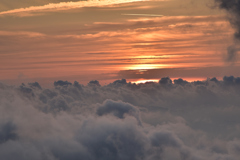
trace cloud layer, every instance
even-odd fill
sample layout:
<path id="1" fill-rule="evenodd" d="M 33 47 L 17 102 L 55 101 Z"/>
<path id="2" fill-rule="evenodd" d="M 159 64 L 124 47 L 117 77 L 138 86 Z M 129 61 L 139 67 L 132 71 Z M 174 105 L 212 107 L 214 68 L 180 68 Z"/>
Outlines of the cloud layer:
<path id="1" fill-rule="evenodd" d="M 25 84 L 18 86 L 10 86 L 0 83 L 0 159 L 7 160 L 23 159 L 52 160 L 74 160 L 79 159 L 94 160 L 98 159 L 103 160 L 113 159 L 122 160 L 158 160 L 165 159 L 172 160 L 176 159 L 185 160 L 237 160 L 239 156 L 240 136 L 239 114 L 240 116 L 239 99 L 240 78 L 231 76 L 219 80 L 215 78 L 190 83 L 181 79 L 172 80 L 167 77 L 161 79 L 158 83 L 132 84 L 123 79 L 101 87 L 97 81 L 93 81 L 86 86 L 82 85 L 77 82 L 72 83 L 65 81 L 56 81 L 53 88 L 42 88 L 38 82 Z"/>

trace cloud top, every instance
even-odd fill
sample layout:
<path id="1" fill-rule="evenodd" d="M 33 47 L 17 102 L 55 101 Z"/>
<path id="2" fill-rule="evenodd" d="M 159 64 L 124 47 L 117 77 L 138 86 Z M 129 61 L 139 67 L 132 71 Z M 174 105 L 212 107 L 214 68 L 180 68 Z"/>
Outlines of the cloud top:
<path id="1" fill-rule="evenodd" d="M 76 82 L 72 83 L 67 81 L 56 80 L 52 88 L 44 88 L 37 82 L 25 84 L 18 86 L 11 86 L 0 83 L 0 159 L 19 160 L 29 159 L 46 160 L 74 160 L 78 159 L 95 160 L 108 160 L 112 159 L 121 160 L 154 160 L 169 159 L 192 160 L 196 159 L 201 160 L 207 159 L 212 160 L 238 160 L 239 156 L 240 136 L 239 122 L 240 118 L 239 100 L 240 78 L 231 76 L 226 76 L 221 80 L 214 78 L 203 81 L 189 82 L 182 79 L 173 80 L 168 77 L 161 78 L 157 84 L 153 82 L 142 84 L 129 83 L 124 79 L 102 86 L 96 81 L 85 86 Z"/>

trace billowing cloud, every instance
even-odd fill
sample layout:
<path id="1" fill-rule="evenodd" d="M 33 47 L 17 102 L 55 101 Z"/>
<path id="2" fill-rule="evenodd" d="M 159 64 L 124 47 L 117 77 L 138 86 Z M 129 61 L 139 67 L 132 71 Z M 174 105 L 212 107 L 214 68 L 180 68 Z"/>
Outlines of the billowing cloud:
<path id="1" fill-rule="evenodd" d="M 240 77 L 226 76 L 222 80 L 214 78 L 205 81 L 191 82 L 180 79 L 174 80 L 167 77 L 160 79 L 158 83 L 135 84 L 126 82 L 126 80 L 118 80 L 110 84 L 103 86 L 93 84 L 85 86 L 76 82 L 72 83 L 67 81 L 55 81 L 53 88 L 44 88 L 37 82 L 25 84 L 18 86 L 11 86 L 0 83 L 0 159 L 19 160 L 27 159 L 48 160 L 72 160 L 79 159 L 94 160 L 98 159 L 103 160 L 113 159 L 122 160 L 160 160 L 165 159 L 172 160 L 176 159 L 185 160 L 220 160 L 238 160 L 239 156 L 240 137 L 239 114 L 240 116 L 239 102 Z"/>
<path id="2" fill-rule="evenodd" d="M 140 114 L 139 116 L 139 110 L 137 108 L 130 104 L 121 102 L 117 102 L 110 100 L 108 100 L 104 102 L 103 105 L 99 105 L 98 109 L 97 110 L 97 115 L 101 116 L 105 115 L 109 113 L 113 113 L 116 117 L 123 119 L 125 114 L 129 114 L 134 116 L 138 121 L 141 126 Z"/>

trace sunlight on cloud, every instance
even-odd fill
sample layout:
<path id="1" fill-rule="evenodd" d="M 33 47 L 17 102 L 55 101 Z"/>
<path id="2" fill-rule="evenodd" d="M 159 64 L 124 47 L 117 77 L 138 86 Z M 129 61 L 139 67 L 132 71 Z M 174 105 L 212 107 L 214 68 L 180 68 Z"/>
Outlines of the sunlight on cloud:
<path id="1" fill-rule="evenodd" d="M 12 15 L 27 16 L 32 15 L 27 13 L 37 12 L 50 12 L 57 11 L 68 10 L 86 7 L 95 7 L 108 6 L 120 4 L 136 2 L 143 1 L 147 1 L 145 0 L 101 0 L 103 1 L 95 0 L 90 0 L 88 1 L 68 2 L 54 3 L 50 3 L 46 5 L 40 6 L 33 6 L 26 8 L 22 8 L 10 10 L 8 11 L 0 12 L 0 15 Z"/>
<path id="2" fill-rule="evenodd" d="M 161 17 L 164 15 L 154 14 L 128 14 L 126 13 L 121 15 L 132 16 L 139 16 L 152 17 Z"/>
<path id="3" fill-rule="evenodd" d="M 170 66 L 167 64 L 134 64 L 136 65 L 132 65 L 125 67 L 125 69 L 134 70 L 146 70 L 151 69 L 162 68 L 166 68 Z"/>
<path id="4" fill-rule="evenodd" d="M 160 79 L 146 79 L 148 80 L 144 79 L 141 79 L 136 81 L 132 81 L 130 82 L 138 84 L 142 83 L 153 82 L 157 83 L 159 80 Z"/>
<path id="5" fill-rule="evenodd" d="M 47 35 L 40 33 L 36 32 L 32 32 L 20 31 L 16 32 L 6 31 L 1 31 L 0 29 L 0 36 L 20 36 L 35 37 L 43 37 Z"/>

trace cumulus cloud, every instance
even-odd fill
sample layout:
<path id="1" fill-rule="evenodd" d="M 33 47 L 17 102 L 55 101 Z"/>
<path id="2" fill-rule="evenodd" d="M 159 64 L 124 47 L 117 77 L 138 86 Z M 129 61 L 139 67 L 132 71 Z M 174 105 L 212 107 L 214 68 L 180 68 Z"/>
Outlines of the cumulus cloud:
<path id="1" fill-rule="evenodd" d="M 130 104 L 129 103 L 117 102 L 110 100 L 106 100 L 103 104 L 98 106 L 97 113 L 97 115 L 101 116 L 105 115 L 109 113 L 112 113 L 117 117 L 121 119 L 125 118 L 124 117 L 124 114 L 128 113 L 129 114 L 134 116 L 138 121 L 141 126 L 140 114 L 139 116 L 139 110 L 137 108 Z"/>
<path id="2" fill-rule="evenodd" d="M 120 160 L 160 160 L 164 159 L 173 160 L 177 159 L 182 160 L 220 160 L 235 160 L 239 159 L 240 133 L 239 84 L 240 78 L 226 75 L 222 80 L 214 78 L 203 81 L 188 82 L 183 79 L 172 80 L 168 77 L 161 78 L 158 83 L 151 83 L 139 84 L 129 83 L 124 79 L 102 86 L 91 83 L 85 86 L 76 82 L 72 83 L 67 81 L 56 81 L 51 88 L 44 88 L 38 82 L 23 84 L 19 86 L 11 86 L 0 83 L 0 159 L 7 160 L 23 159 L 52 160 L 79 159 L 94 160 L 98 159 L 103 160 L 113 159 Z"/>

